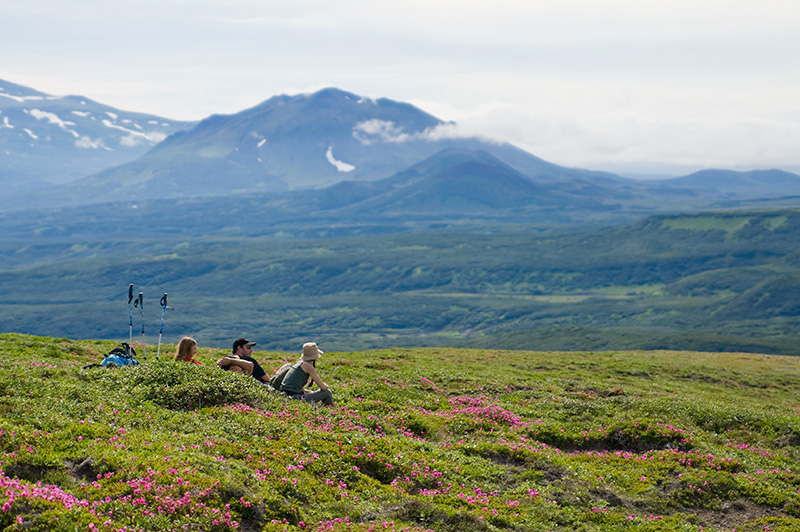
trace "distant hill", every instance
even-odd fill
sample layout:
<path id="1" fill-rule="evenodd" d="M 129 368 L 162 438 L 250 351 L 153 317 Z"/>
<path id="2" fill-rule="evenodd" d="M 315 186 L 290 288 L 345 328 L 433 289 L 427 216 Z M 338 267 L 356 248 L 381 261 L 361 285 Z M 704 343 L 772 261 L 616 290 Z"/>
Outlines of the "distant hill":
<path id="1" fill-rule="evenodd" d="M 686 176 L 658 181 L 658 185 L 665 187 L 682 188 L 690 190 L 699 195 L 712 196 L 720 200 L 748 198 L 769 198 L 793 195 L 800 196 L 800 176 L 792 173 L 776 169 L 741 172 L 729 170 L 710 169 L 700 171 Z"/>
<path id="2" fill-rule="evenodd" d="M 529 208 L 556 208 L 566 206 L 574 208 L 580 205 L 593 206 L 599 204 L 600 196 L 590 199 L 568 190 L 577 179 L 554 182 L 529 178 L 484 150 L 465 150 L 445 149 L 406 170 L 388 178 L 365 185 L 350 184 L 350 191 L 359 201 L 345 201 L 341 204 L 321 202 L 319 209 L 337 212 L 342 219 L 379 218 L 390 216 L 422 216 L 430 219 L 443 218 L 466 218 L 479 214 L 511 217 L 517 210 Z M 342 188 L 338 185 L 313 193 L 321 198 L 341 194 Z"/>
<path id="3" fill-rule="evenodd" d="M 171 134 L 192 127 L 194 122 L 175 121 L 152 115 L 124 111 L 98 103 L 82 96 L 52 96 L 27 87 L 0 80 L 0 185 L 7 194 L 46 187 L 67 182 L 138 158 Z"/>

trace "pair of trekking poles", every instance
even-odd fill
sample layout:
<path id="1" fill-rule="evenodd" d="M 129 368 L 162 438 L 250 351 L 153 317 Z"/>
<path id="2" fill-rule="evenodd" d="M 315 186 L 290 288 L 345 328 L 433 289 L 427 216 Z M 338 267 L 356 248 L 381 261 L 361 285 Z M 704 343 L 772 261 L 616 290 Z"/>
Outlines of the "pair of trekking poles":
<path id="1" fill-rule="evenodd" d="M 143 359 L 146 363 L 147 358 L 146 351 L 146 337 L 145 333 L 143 309 L 144 305 L 144 301 L 143 292 L 139 291 L 138 296 L 134 297 L 134 284 L 130 282 L 128 291 L 129 317 L 129 345 L 132 344 L 133 318 L 133 309 L 137 308 L 140 314 L 141 322 L 141 330 L 143 350 Z M 162 339 L 164 322 L 167 309 L 173 310 L 173 308 L 168 306 L 167 293 L 165 292 L 159 301 L 162 309 L 157 352 L 156 357 L 158 361 Z"/>

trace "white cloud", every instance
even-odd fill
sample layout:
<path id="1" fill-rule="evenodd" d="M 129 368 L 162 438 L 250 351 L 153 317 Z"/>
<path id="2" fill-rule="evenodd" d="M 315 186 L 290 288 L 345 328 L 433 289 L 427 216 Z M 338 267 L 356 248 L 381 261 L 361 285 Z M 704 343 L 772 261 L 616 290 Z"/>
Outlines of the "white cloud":
<path id="1" fill-rule="evenodd" d="M 353 137 L 360 141 L 362 144 L 367 145 L 379 142 L 404 142 L 410 139 L 409 134 L 403 132 L 403 128 L 390 121 L 386 121 L 378 119 L 372 119 L 358 123 L 354 126 L 352 131 Z"/>
<path id="2" fill-rule="evenodd" d="M 336 167 L 338 171 L 346 173 L 355 170 L 356 167 L 352 165 L 335 159 L 332 150 L 332 146 L 329 146 L 326 153 L 326 157 L 329 163 Z"/>

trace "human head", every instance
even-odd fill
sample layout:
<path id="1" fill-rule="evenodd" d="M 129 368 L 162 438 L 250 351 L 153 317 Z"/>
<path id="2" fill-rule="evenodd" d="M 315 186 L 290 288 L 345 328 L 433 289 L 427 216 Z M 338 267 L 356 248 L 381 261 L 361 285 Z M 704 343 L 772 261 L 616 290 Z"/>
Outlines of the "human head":
<path id="1" fill-rule="evenodd" d="M 233 354 L 240 354 L 239 350 L 243 349 L 247 350 L 247 348 L 251 348 L 257 344 L 255 342 L 251 342 L 245 338 L 240 338 L 233 342 L 232 351 Z"/>
<path id="2" fill-rule="evenodd" d="M 179 361 L 187 361 L 192 359 L 194 353 L 193 348 L 196 348 L 197 342 L 192 338 L 187 336 L 182 338 L 179 343 L 175 353 L 174 360 Z"/>
<path id="3" fill-rule="evenodd" d="M 314 361 L 320 357 L 324 352 L 320 350 L 315 342 L 306 342 L 303 346 L 302 351 L 301 360 L 305 362 L 310 362 Z"/>

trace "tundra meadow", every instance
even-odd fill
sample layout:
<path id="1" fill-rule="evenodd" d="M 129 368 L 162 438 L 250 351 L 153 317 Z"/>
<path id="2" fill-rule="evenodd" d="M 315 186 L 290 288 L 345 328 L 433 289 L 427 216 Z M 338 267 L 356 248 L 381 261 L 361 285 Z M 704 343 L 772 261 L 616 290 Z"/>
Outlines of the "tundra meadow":
<path id="1" fill-rule="evenodd" d="M 380 531 L 800 531 L 800 358 L 772 355 L 670 351 L 552 352 L 417 348 L 325 353 L 317 368 L 333 390 L 336 406 L 328 408 L 285 399 L 251 378 L 217 370 L 213 362 L 226 352 L 200 347 L 201 367 L 170 360 L 174 346 L 163 347 L 158 361 L 152 345 L 138 366 L 111 369 L 85 366 L 98 363 L 116 342 L 1 334 L 0 345 L 0 528 L 9 530 L 165 531 L 169 530 L 369 532 Z M 255 354 L 268 372 L 297 357 L 292 353 L 260 352 Z"/>

